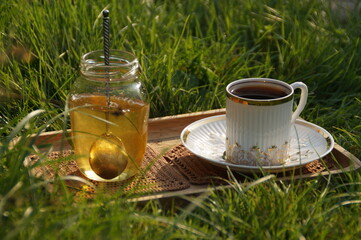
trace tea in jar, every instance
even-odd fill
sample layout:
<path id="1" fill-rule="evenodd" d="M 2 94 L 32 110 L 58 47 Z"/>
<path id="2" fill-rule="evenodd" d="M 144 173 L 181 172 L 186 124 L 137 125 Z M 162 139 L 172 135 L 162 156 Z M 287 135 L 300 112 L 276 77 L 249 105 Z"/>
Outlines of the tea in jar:
<path id="1" fill-rule="evenodd" d="M 117 181 L 126 179 L 136 174 L 139 170 L 143 161 L 147 142 L 147 124 L 149 113 L 149 104 L 138 76 L 138 61 L 131 53 L 111 49 L 109 66 L 104 65 L 102 51 L 96 51 L 83 55 L 81 62 L 81 77 L 77 79 L 72 89 L 68 100 L 70 109 L 72 136 L 77 163 L 81 172 L 90 179 L 100 181 Z"/>

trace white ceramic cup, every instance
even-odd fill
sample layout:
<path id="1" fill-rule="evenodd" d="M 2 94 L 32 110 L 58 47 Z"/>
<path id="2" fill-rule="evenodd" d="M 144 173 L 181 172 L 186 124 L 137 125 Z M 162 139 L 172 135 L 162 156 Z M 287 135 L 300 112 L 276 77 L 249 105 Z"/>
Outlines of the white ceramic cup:
<path id="1" fill-rule="evenodd" d="M 248 78 L 234 81 L 227 85 L 226 90 L 227 99 L 226 106 L 226 161 L 236 164 L 245 165 L 258 165 L 262 166 L 277 165 L 283 164 L 287 162 L 291 128 L 295 121 L 299 116 L 306 104 L 308 95 L 308 88 L 304 83 L 300 82 L 289 84 L 279 80 L 264 78 Z M 297 109 L 293 113 L 294 97 L 294 89 L 301 88 L 301 95 Z"/>

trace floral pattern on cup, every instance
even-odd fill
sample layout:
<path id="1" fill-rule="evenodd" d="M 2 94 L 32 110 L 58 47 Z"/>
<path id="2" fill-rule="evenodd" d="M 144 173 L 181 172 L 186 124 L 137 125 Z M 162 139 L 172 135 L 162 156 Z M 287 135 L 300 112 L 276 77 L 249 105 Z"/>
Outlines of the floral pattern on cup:
<path id="1" fill-rule="evenodd" d="M 230 145 L 228 139 L 226 139 L 226 144 L 227 148 L 226 151 L 230 153 L 231 158 L 229 159 L 225 156 L 225 161 L 235 164 L 244 165 L 257 166 L 255 165 L 267 166 L 278 165 L 286 163 L 288 157 L 287 153 L 289 148 L 289 143 L 285 142 L 279 149 L 277 146 L 272 146 L 267 149 L 267 151 L 262 151 L 259 147 L 255 146 L 247 150 L 244 149 L 237 143 Z"/>

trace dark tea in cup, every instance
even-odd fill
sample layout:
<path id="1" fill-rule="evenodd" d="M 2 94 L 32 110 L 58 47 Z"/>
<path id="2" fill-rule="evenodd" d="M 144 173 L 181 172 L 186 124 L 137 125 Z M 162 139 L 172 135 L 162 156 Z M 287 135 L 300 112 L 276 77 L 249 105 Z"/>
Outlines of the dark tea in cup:
<path id="1" fill-rule="evenodd" d="M 274 86 L 267 84 L 257 83 L 259 84 L 244 84 L 244 86 L 240 85 L 239 87 L 232 90 L 231 93 L 239 97 L 244 98 L 252 99 L 265 100 L 270 100 L 280 98 L 287 96 L 290 92 L 289 89 L 282 89 L 284 88 L 278 86 Z"/>

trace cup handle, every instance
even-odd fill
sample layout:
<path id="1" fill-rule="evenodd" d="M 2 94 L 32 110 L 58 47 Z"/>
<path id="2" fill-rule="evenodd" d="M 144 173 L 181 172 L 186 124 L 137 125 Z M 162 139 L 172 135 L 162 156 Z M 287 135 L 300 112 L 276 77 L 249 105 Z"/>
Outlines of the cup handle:
<path id="1" fill-rule="evenodd" d="M 297 108 L 293 114 L 292 115 L 291 123 L 294 123 L 299 116 L 302 111 L 304 108 L 307 102 L 308 94 L 308 90 L 307 85 L 301 82 L 297 82 L 290 84 L 291 86 L 294 90 L 298 88 L 301 89 L 301 95 L 300 100 L 298 104 Z"/>

